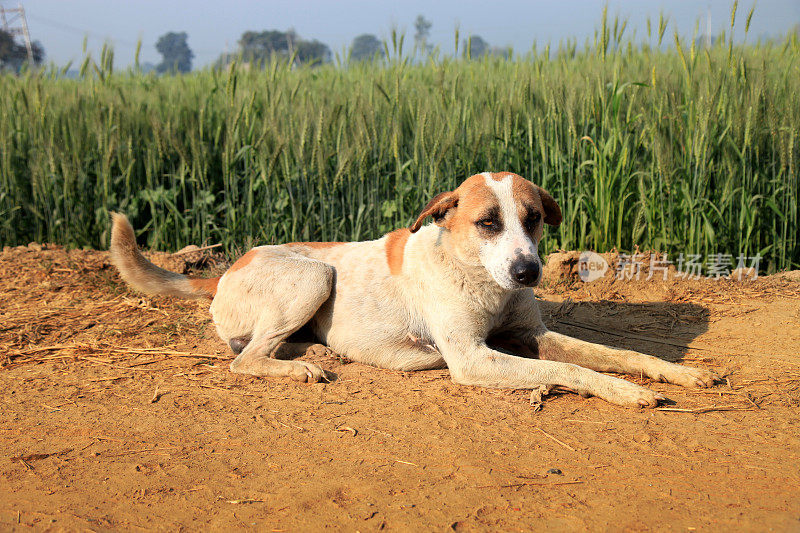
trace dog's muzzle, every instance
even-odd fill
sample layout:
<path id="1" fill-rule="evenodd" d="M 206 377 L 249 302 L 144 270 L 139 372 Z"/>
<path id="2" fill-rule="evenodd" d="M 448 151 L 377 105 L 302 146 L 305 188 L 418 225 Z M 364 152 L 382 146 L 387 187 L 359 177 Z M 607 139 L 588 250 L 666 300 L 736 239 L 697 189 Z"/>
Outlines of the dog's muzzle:
<path id="1" fill-rule="evenodd" d="M 513 280 L 524 286 L 533 286 L 537 284 L 539 280 L 541 272 L 541 268 L 539 262 L 529 259 L 518 259 L 512 263 L 510 270 L 510 275 Z"/>

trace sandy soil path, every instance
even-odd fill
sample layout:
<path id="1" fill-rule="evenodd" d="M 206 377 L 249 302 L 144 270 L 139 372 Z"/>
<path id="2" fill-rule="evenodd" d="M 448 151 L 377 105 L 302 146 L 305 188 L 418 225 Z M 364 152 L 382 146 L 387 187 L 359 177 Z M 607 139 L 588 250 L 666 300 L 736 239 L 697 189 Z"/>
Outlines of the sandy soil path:
<path id="1" fill-rule="evenodd" d="M 800 530 L 800 282 L 774 277 L 743 283 L 722 281 L 561 284 L 539 291 L 549 326 L 556 331 L 718 370 L 728 381 L 710 390 L 691 390 L 634 378 L 673 399 L 672 410 L 631 410 L 565 393 L 552 396 L 535 412 L 525 391 L 493 391 L 454 385 L 446 371 L 407 373 L 385 371 L 332 358 L 320 351 L 306 356 L 339 376 L 335 383 L 310 385 L 232 375 L 226 368 L 231 355 L 215 336 L 204 303 L 143 298 L 125 289 L 101 252 L 9 249 L 0 259 L 0 530 L 25 530 L 256 529 L 262 531 L 354 530 L 571 530 L 643 531 L 742 530 Z"/>

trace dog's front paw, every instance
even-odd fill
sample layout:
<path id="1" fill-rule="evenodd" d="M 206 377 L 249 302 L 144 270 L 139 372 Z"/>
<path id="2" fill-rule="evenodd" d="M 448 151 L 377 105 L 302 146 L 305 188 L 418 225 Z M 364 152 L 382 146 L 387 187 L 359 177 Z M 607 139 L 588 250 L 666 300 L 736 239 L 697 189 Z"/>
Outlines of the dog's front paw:
<path id="1" fill-rule="evenodd" d="M 618 405 L 629 407 L 654 408 L 658 405 L 659 401 L 667 400 L 664 396 L 654 391 L 638 386 L 638 390 L 626 391 L 622 391 L 607 400 Z"/>
<path id="2" fill-rule="evenodd" d="M 711 386 L 716 382 L 721 380 L 719 376 L 713 372 L 707 370 L 675 364 L 671 364 L 668 369 L 661 372 L 655 379 L 666 382 L 687 387 L 697 387 L 702 388 Z"/>
<path id="3" fill-rule="evenodd" d="M 628 407 L 647 408 L 656 407 L 660 401 L 667 400 L 661 394 L 622 379 L 607 377 L 612 381 L 604 383 L 598 390 L 590 392 L 594 395 L 614 404 Z M 579 391 L 582 395 L 586 394 Z"/>

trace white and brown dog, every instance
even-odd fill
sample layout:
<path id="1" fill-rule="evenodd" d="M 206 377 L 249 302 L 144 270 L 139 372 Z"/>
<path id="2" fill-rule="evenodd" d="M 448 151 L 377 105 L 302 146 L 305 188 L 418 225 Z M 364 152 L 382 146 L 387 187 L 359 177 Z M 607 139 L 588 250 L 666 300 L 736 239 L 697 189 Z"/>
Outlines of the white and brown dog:
<path id="1" fill-rule="evenodd" d="M 559 206 L 547 192 L 516 174 L 505 172 L 478 174 L 467 179 L 456 190 L 439 194 L 425 207 L 410 228 L 396 230 L 375 241 L 345 243 L 294 243 L 255 247 L 244 255 L 219 278 L 193 279 L 154 266 L 139 253 L 132 227 L 123 215 L 114 214 L 110 253 L 125 282 L 142 292 L 190 298 L 212 297 L 210 310 L 219 335 L 238 355 L 230 365 L 231 371 L 258 376 L 286 376 L 312 382 L 326 378 L 323 369 L 309 362 L 274 358 L 277 351 L 301 356 L 308 344 L 293 344 L 289 336 L 308 325 L 318 341 L 351 360 L 384 368 L 409 371 L 447 367 L 456 383 L 497 388 L 547 390 L 554 386 L 564 386 L 585 396 L 593 395 L 623 406 L 656 406 L 662 395 L 630 382 L 596 372 L 603 371 L 645 375 L 653 379 L 690 387 L 709 387 L 718 377 L 710 371 L 678 365 L 644 354 L 581 341 L 546 330 L 532 289 L 541 279 L 542 268 L 537 248 L 545 224 L 557 226 L 562 218 Z M 422 226 L 429 215 L 435 223 Z"/>

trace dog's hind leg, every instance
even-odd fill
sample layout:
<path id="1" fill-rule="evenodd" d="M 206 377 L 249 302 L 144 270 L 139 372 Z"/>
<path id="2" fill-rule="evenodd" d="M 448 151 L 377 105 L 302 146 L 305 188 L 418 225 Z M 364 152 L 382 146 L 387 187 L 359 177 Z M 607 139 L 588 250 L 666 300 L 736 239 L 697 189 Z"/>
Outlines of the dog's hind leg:
<path id="1" fill-rule="evenodd" d="M 290 342 L 290 339 L 282 342 L 271 352 L 270 357 L 275 359 L 286 360 L 291 360 L 305 355 L 310 351 L 315 355 L 323 354 L 328 356 L 335 357 L 329 348 L 316 342 Z M 227 342 L 235 355 L 239 355 L 252 340 L 248 338 L 232 338 Z"/>
<path id="2" fill-rule="evenodd" d="M 306 382 L 318 382 L 326 379 L 325 371 L 316 364 L 295 360 L 274 359 L 269 355 L 275 347 L 275 337 L 270 334 L 253 340 L 244 351 L 232 362 L 230 367 L 233 372 L 263 377 L 289 377 L 297 381 Z"/>
<path id="3" fill-rule="evenodd" d="M 279 345 L 272 353 L 271 357 L 282 360 L 290 360 L 305 356 L 322 357 L 341 360 L 345 357 L 336 353 L 327 346 L 318 342 L 291 342 L 291 339 Z"/>
<path id="4" fill-rule="evenodd" d="M 212 305 L 212 312 L 220 335 L 239 353 L 229 367 L 233 372 L 266 377 L 289 377 L 298 381 L 316 382 L 325 379 L 325 372 L 317 365 L 301 361 L 276 359 L 272 357 L 277 347 L 310 320 L 329 297 L 333 285 L 334 271 L 329 264 L 270 247 L 255 249 L 256 254 L 240 269 L 232 269 L 221 279 L 217 295 Z"/>

